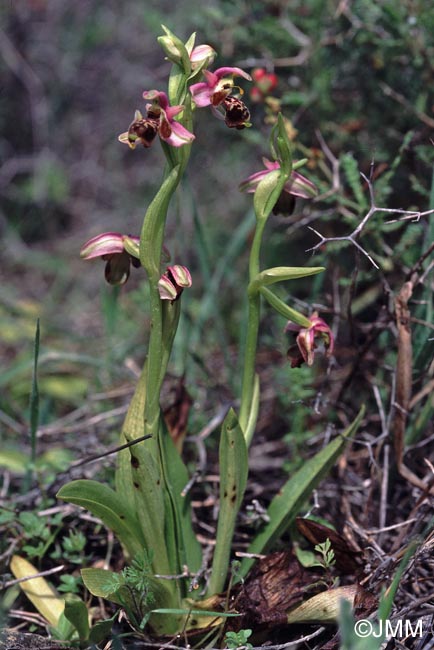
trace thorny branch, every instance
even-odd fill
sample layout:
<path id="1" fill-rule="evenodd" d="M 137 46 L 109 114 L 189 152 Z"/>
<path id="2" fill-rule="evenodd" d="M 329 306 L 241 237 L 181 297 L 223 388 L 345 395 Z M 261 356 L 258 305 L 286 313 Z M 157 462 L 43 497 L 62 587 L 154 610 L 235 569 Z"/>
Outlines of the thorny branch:
<path id="1" fill-rule="evenodd" d="M 370 207 L 368 211 L 356 228 L 348 235 L 332 237 L 325 237 L 317 230 L 310 226 L 307 227 L 319 237 L 320 241 L 312 247 L 306 250 L 312 252 L 318 249 L 325 244 L 332 242 L 347 241 L 353 244 L 359 251 L 365 255 L 376 269 L 380 269 L 378 265 L 370 254 L 358 243 L 357 239 L 368 222 L 375 213 L 379 212 L 397 215 L 403 215 L 402 219 L 411 219 L 415 221 L 419 221 L 421 217 L 429 215 L 434 213 L 434 209 L 421 212 L 396 208 L 388 208 L 378 207 L 375 203 L 375 198 L 373 185 L 370 179 L 360 171 L 361 176 L 367 184 L 369 190 L 370 202 Z"/>

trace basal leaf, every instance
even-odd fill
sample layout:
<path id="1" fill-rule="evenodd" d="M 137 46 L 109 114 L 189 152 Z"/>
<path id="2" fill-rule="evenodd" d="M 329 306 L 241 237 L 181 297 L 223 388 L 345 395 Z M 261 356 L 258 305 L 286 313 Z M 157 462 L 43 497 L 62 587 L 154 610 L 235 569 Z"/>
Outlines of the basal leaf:
<path id="1" fill-rule="evenodd" d="M 82 600 L 77 598 L 73 600 L 69 600 L 65 602 L 64 616 L 74 626 L 78 633 L 80 640 L 83 641 L 89 638 L 90 628 L 89 629 L 88 610 L 85 604 Z"/>
<path id="2" fill-rule="evenodd" d="M 65 485 L 57 492 L 57 497 L 86 509 L 101 519 L 104 523 L 116 536 L 124 546 L 131 557 L 143 551 L 144 539 L 138 522 L 134 515 L 119 495 L 106 485 L 90 480 L 76 480 Z"/>
<path id="3" fill-rule="evenodd" d="M 20 588 L 26 595 L 41 615 L 48 621 L 51 626 L 56 627 L 64 610 L 65 602 L 63 599 L 58 597 L 55 591 L 43 577 L 36 577 L 19 583 Z M 10 568 L 16 579 L 26 578 L 39 573 L 38 569 L 25 559 L 15 554 L 11 559 Z"/>
<path id="4" fill-rule="evenodd" d="M 327 474 L 342 452 L 348 440 L 354 433 L 358 427 L 364 414 L 364 408 L 362 408 L 353 423 L 340 435 L 333 440 L 300 468 L 285 484 L 271 502 L 267 512 L 270 521 L 263 526 L 248 548 L 248 553 L 257 554 L 263 553 L 268 550 L 295 518 L 304 502 L 322 479 Z M 245 576 L 254 562 L 254 558 L 244 558 L 241 565 L 240 576 Z"/>
<path id="5" fill-rule="evenodd" d="M 163 431 L 160 439 L 162 448 L 161 453 L 164 472 L 164 477 L 166 489 L 170 498 L 171 511 L 170 516 L 174 525 L 174 536 L 179 568 L 187 566 L 190 571 L 195 572 L 199 570 L 202 560 L 201 546 L 193 532 L 190 499 L 188 495 L 183 496 L 182 492 L 189 480 L 188 471 L 168 432 L 164 422 L 162 422 Z M 169 513 L 166 515 L 166 531 L 169 524 L 168 519 Z"/>
<path id="6" fill-rule="evenodd" d="M 248 458 L 245 438 L 234 410 L 230 409 L 222 425 L 219 453 L 220 473 L 220 508 L 219 512 L 216 543 L 212 567 L 212 571 L 207 593 L 212 594 L 217 593 L 223 590 L 228 570 L 234 529 L 237 515 L 240 507 L 246 486 L 248 471 Z"/>

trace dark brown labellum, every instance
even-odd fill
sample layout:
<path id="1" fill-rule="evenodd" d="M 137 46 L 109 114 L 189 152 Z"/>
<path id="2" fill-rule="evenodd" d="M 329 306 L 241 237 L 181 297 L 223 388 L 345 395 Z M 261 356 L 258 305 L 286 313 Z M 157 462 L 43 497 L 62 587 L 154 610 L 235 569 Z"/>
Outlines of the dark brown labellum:
<path id="1" fill-rule="evenodd" d="M 225 120 L 226 125 L 230 128 L 236 128 L 239 130 L 243 129 L 250 118 L 250 113 L 247 107 L 240 99 L 230 96 L 223 101 L 223 105 L 226 111 Z"/>
<path id="2" fill-rule="evenodd" d="M 296 197 L 285 191 L 282 191 L 274 206 L 272 211 L 274 215 L 290 216 L 294 212 Z"/>
<path id="3" fill-rule="evenodd" d="M 146 148 L 150 147 L 152 143 L 158 132 L 159 124 L 159 120 L 152 118 L 147 117 L 133 122 L 130 126 L 128 130 L 128 136 L 133 135 L 137 136 L 136 141 L 140 141 Z"/>

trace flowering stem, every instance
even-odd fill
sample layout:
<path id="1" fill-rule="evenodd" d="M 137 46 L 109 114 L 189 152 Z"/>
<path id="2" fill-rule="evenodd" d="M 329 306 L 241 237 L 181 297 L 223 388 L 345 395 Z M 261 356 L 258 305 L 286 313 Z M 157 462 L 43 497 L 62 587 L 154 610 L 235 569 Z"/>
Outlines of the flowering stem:
<path id="1" fill-rule="evenodd" d="M 246 443 L 249 447 L 253 434 L 255 422 L 252 422 L 250 415 L 253 405 L 253 399 L 255 383 L 255 364 L 260 315 L 260 292 L 256 289 L 252 291 L 248 291 L 248 320 L 246 340 L 242 383 L 241 402 L 239 417 L 239 422 L 246 438 Z M 263 232 L 268 217 L 257 219 L 256 228 L 250 254 L 249 265 L 249 283 L 251 283 L 258 274 L 260 269 L 260 250 Z"/>

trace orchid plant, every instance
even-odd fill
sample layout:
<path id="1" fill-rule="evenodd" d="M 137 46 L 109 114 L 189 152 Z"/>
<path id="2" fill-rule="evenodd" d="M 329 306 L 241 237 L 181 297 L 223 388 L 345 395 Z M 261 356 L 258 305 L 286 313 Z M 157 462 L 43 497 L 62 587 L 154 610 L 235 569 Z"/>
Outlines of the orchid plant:
<path id="1" fill-rule="evenodd" d="M 152 90 L 142 93 L 146 102 L 144 114 L 136 110 L 132 124 L 118 138 L 131 149 L 151 146 L 159 139 L 166 161 L 161 184 L 147 209 L 139 236 L 108 231 L 87 241 L 80 254 L 86 261 L 98 257 L 105 261 L 105 278 L 110 284 L 126 283 L 132 267 L 145 269 L 149 290 L 150 331 L 147 357 L 121 433 L 115 489 L 94 480 L 77 480 L 63 486 L 57 496 L 89 510 L 115 533 L 122 545 L 127 563 L 145 566 L 146 597 L 134 598 L 126 583 L 126 575 L 95 568 L 82 569 L 83 581 L 92 594 L 105 597 L 125 607 L 135 627 L 149 625 L 155 634 L 170 634 L 220 623 L 226 614 L 219 596 L 225 590 L 230 572 L 232 540 L 248 477 L 248 450 L 255 431 L 260 401 L 260 382 L 254 368 L 263 299 L 288 322 L 287 329 L 296 331 L 297 364 L 313 362 L 317 338 L 322 338 L 328 355 L 333 354 L 333 335 L 328 325 L 314 312 L 309 318 L 288 305 L 273 291 L 273 284 L 318 274 L 323 267 L 277 267 L 261 269 L 260 256 L 263 233 L 271 212 L 287 210 L 294 197 L 314 198 L 317 188 L 297 170 L 307 161 L 294 162 L 283 119 L 280 115 L 270 137 L 271 160 L 264 160 L 265 170 L 252 174 L 239 188 L 253 194 L 256 226 L 250 253 L 247 287 L 248 317 L 239 411 L 230 408 L 224 420 L 219 441 L 220 481 L 220 500 L 215 547 L 211 569 L 204 565 L 201 546 L 193 531 L 187 485 L 191 477 L 169 433 L 160 409 L 160 394 L 179 320 L 183 294 L 195 281 L 181 259 L 169 264 L 164 238 L 169 205 L 185 173 L 194 139 L 195 112 L 206 106 L 230 128 L 240 130 L 250 126 L 250 111 L 241 99 L 242 89 L 233 84 L 236 77 L 248 82 L 251 75 L 236 66 L 210 70 L 216 53 L 207 45 L 196 46 L 194 33 L 185 44 L 165 27 L 159 42 L 172 65 L 167 91 Z M 266 552 L 289 525 L 315 486 L 334 463 L 360 418 L 345 433 L 333 440 L 291 478 L 269 505 L 267 520 L 252 541 L 248 552 L 252 554 Z M 252 555 L 243 559 L 234 580 L 243 579 L 254 562 Z"/>

